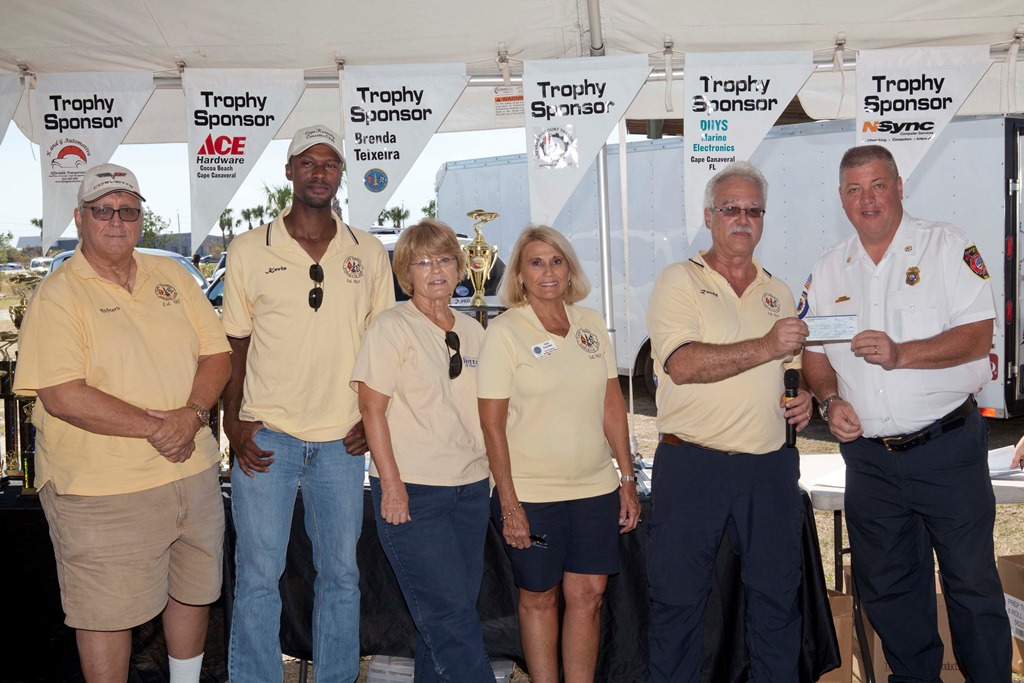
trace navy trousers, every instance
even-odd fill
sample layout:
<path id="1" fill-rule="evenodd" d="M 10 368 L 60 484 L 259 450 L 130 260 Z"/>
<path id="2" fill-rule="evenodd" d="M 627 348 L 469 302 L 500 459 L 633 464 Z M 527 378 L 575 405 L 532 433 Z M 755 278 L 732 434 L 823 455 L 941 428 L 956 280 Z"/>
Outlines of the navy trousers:
<path id="1" fill-rule="evenodd" d="M 966 418 L 966 425 L 903 453 L 887 452 L 883 446 L 864 438 L 840 446 L 847 470 L 845 502 L 846 518 L 858 591 L 867 613 L 881 639 L 885 655 L 892 668 L 890 683 L 939 683 L 943 648 L 937 631 L 933 549 L 938 560 L 956 658 L 968 683 L 1008 683 L 1011 679 L 1011 646 L 1009 624 L 994 558 L 993 535 L 995 502 L 987 467 L 988 426 L 977 411 Z"/>
<path id="2" fill-rule="evenodd" d="M 800 460 L 796 448 L 784 448 L 764 455 L 727 454 L 684 443 L 678 446 L 661 443 L 656 450 L 652 480 L 652 515 L 647 555 L 651 600 L 649 627 L 649 658 L 652 683 L 695 683 L 699 680 L 705 608 L 718 549 L 725 533 L 741 559 L 741 578 L 747 597 L 747 637 L 754 682 L 797 682 L 801 635 L 801 617 L 796 601 L 802 573 L 800 546 L 803 512 L 798 485 Z"/>

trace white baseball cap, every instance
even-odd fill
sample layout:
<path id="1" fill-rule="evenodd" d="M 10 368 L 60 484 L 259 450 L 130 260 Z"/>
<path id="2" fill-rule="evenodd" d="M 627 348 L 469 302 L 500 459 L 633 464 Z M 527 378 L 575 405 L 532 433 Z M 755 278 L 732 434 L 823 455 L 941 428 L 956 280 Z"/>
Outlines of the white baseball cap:
<path id="1" fill-rule="evenodd" d="M 139 190 L 139 183 L 134 173 L 125 167 L 109 163 L 91 167 L 86 171 L 79 188 L 78 195 L 78 203 L 91 202 L 113 192 L 127 192 L 145 201 Z"/>

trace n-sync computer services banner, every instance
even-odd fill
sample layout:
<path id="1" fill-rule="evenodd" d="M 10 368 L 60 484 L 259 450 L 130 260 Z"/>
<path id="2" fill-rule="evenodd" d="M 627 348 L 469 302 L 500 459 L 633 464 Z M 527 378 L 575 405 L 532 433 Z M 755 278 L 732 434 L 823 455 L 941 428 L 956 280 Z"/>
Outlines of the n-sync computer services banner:
<path id="1" fill-rule="evenodd" d="M 345 67 L 341 80 L 341 107 L 343 113 L 350 221 L 353 226 L 365 228 L 376 224 L 378 216 L 461 94 L 468 82 L 464 63 L 447 64 L 368 66 Z"/>
<path id="2" fill-rule="evenodd" d="M 646 80 L 651 70 L 647 55 L 626 55 L 610 57 L 525 61 L 523 80 L 524 110 L 531 222 L 549 225 L 553 223 Z"/>
<path id="3" fill-rule="evenodd" d="M 305 87 L 302 69 L 186 69 L 181 77 L 186 100 L 188 145 L 191 199 L 191 248 L 194 253 L 219 220 L 223 211 L 298 101 Z"/>
<path id="4" fill-rule="evenodd" d="M 4 74 L 0 76 L 0 142 L 1 144 L 22 96 L 22 88 L 20 82 L 20 76 L 17 74 Z"/>
<path id="5" fill-rule="evenodd" d="M 35 95 L 35 124 L 39 137 L 43 200 L 42 254 L 64 232 L 72 219 L 80 183 L 86 168 L 108 162 L 150 97 L 153 90 L 153 75 L 148 72 L 82 72 L 84 73 L 38 74 Z"/>
<path id="6" fill-rule="evenodd" d="M 991 65 L 988 45 L 950 47 L 927 47 L 907 49 L 860 50 L 857 64 L 857 113 L 856 120 L 857 144 L 882 144 L 892 151 L 902 178 L 908 178 Z"/>
<path id="7" fill-rule="evenodd" d="M 684 169 L 686 230 L 688 243 L 692 243 L 703 224 L 703 199 L 706 186 L 711 177 L 734 161 L 747 161 L 813 70 L 813 52 L 781 52 L 690 53 L 686 55 L 684 131 L 686 158 Z"/>

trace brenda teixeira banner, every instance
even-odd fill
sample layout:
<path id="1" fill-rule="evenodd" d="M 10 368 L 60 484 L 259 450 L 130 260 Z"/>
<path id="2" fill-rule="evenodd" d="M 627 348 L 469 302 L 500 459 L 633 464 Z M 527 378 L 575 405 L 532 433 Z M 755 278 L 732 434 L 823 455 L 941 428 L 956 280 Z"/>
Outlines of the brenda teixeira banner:
<path id="1" fill-rule="evenodd" d="M 344 124 L 350 224 L 364 228 L 376 224 L 378 216 L 461 94 L 468 82 L 464 63 L 444 64 L 367 66 L 348 66 L 341 74 L 341 105 Z"/>
<path id="2" fill-rule="evenodd" d="M 590 58 L 525 61 L 523 77 L 524 110 L 531 221 L 538 224 L 552 224 L 646 80 L 651 70 L 646 54 Z"/>
<path id="3" fill-rule="evenodd" d="M 703 224 L 703 201 L 706 183 L 717 173 L 734 161 L 747 161 L 813 70 L 813 52 L 773 52 L 691 53 L 686 54 L 684 132 L 686 158 L 684 170 L 686 231 L 688 243 L 692 243 Z"/>
<path id="4" fill-rule="evenodd" d="M 908 178 L 991 65 L 988 45 L 949 47 L 926 47 L 906 49 L 860 50 L 857 64 L 857 111 L 856 118 L 857 144 L 880 144 L 892 151 L 902 178 Z"/>
<path id="5" fill-rule="evenodd" d="M 185 69 L 181 77 L 186 100 L 188 145 L 191 198 L 191 245 L 194 252 L 210 232 L 252 168 L 294 107 L 305 88 L 304 75 L 302 69 Z"/>
<path id="6" fill-rule="evenodd" d="M 153 90 L 153 75 L 148 72 L 99 72 L 89 73 L 38 74 L 35 95 L 35 124 L 39 132 L 40 160 L 43 189 L 43 213 L 42 254 L 63 233 L 72 219 L 80 183 L 86 168 L 108 162 L 150 97 Z"/>

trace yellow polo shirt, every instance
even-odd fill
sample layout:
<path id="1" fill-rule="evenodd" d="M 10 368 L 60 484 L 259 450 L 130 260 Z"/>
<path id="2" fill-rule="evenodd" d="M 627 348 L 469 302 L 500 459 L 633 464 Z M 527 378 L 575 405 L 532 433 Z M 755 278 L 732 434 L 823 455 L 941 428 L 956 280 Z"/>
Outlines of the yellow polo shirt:
<path id="1" fill-rule="evenodd" d="M 552 502 L 593 497 L 611 492 L 619 486 L 610 447 L 604 435 L 604 404 L 608 379 L 618 377 L 614 357 L 603 319 L 597 311 L 579 306 L 565 306 L 571 328 L 565 338 L 547 332 L 531 307 L 526 305 L 506 311 L 489 323 L 478 367 L 477 396 L 486 399 L 509 399 L 507 431 L 513 482 L 520 500 L 526 502 Z"/>
<path id="2" fill-rule="evenodd" d="M 377 316 L 368 330 L 356 359 L 351 382 L 360 382 L 391 398 L 386 412 L 395 459 L 403 482 L 437 486 L 457 486 L 477 482 L 488 477 L 489 469 L 480 425 L 476 395 L 477 362 L 484 335 L 482 326 L 469 316 L 456 312 L 453 330 L 458 336 L 463 365 L 462 373 L 453 380 L 449 380 L 449 360 L 451 353 L 445 342 L 445 333 L 409 301 Z M 379 476 L 375 463 L 371 463 L 370 475 Z"/>
<path id="3" fill-rule="evenodd" d="M 308 272 L 314 261 L 286 230 L 283 218 L 291 211 L 290 206 L 271 223 L 236 236 L 229 249 L 225 275 L 223 322 L 228 336 L 239 338 L 250 337 L 240 419 L 263 422 L 267 427 L 305 441 L 320 442 L 342 439 L 360 419 L 355 391 L 348 384 L 357 350 L 373 316 L 394 305 L 392 274 L 386 250 L 378 239 L 363 231 L 348 227 L 335 215 L 338 231 L 320 262 L 324 272 L 322 305 L 317 311 L 308 306 L 308 295 L 314 284 Z"/>
<path id="4" fill-rule="evenodd" d="M 665 364 L 672 353 L 686 343 L 728 344 L 760 337 L 766 334 L 778 319 L 795 316 L 794 299 L 788 286 L 762 268 L 755 258 L 757 276 L 741 297 L 737 295 L 724 277 L 706 265 L 703 252 L 689 260 L 669 265 L 660 274 L 649 301 L 647 319 L 658 382 L 657 401 L 657 430 L 708 448 L 755 454 L 773 452 L 785 444 L 785 422 L 778 402 L 784 391 L 783 378 L 785 368 L 800 367 L 799 357 L 768 362 L 727 379 L 715 383 L 676 385 L 664 370 Z"/>
<path id="5" fill-rule="evenodd" d="M 190 274 L 173 259 L 136 252 L 137 278 L 132 293 L 100 277 L 77 248 L 75 254 L 37 286 L 20 332 L 18 360 L 14 390 L 23 395 L 36 395 L 36 390 L 82 379 L 90 386 L 143 409 L 169 410 L 185 406 L 190 395 L 199 357 L 228 352 L 230 348 L 217 315 Z M 37 487 L 51 480 L 59 494 L 108 495 L 146 490 L 205 471 L 219 460 L 219 449 L 209 428 L 198 431 L 195 451 L 185 463 L 171 464 L 144 439 L 101 435 L 84 430 L 48 414 L 39 400 L 33 409 L 33 422 L 37 429 L 36 447 Z"/>

